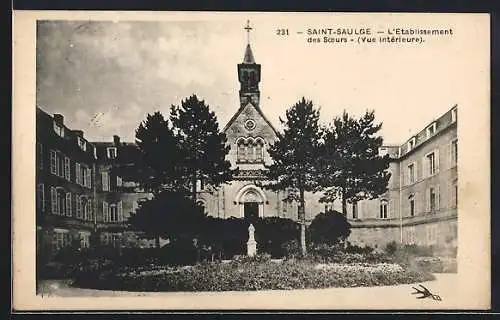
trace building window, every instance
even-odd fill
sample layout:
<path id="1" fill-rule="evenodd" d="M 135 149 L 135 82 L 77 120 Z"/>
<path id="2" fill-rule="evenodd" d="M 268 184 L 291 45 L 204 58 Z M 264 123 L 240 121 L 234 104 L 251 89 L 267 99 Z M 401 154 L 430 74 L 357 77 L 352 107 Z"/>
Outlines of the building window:
<path id="1" fill-rule="evenodd" d="M 56 151 L 52 150 L 50 150 L 50 172 L 53 174 L 57 175 L 57 156 Z"/>
<path id="2" fill-rule="evenodd" d="M 97 149 L 94 145 L 93 148 L 94 159 L 97 159 Z"/>
<path id="3" fill-rule="evenodd" d="M 263 162 L 264 158 L 263 152 L 264 148 L 264 141 L 260 138 L 252 139 L 251 137 L 246 139 L 242 138 L 238 139 L 237 144 L 237 162 L 256 162 L 260 163 Z"/>
<path id="4" fill-rule="evenodd" d="M 54 120 L 53 124 L 53 128 L 55 133 L 61 137 L 64 137 L 64 129 L 61 125 L 60 127 Z"/>
<path id="5" fill-rule="evenodd" d="M 458 159 L 458 140 L 456 139 L 452 141 L 451 146 L 451 152 L 452 166 L 453 166 L 457 165 Z"/>
<path id="6" fill-rule="evenodd" d="M 387 219 L 388 217 L 388 201 L 386 200 L 382 200 L 380 201 L 379 214 L 379 218 L 383 219 Z"/>
<path id="7" fill-rule="evenodd" d="M 414 227 L 408 227 L 406 230 L 406 238 L 407 236 L 406 243 L 409 244 L 415 244 L 415 235 L 416 231 Z"/>
<path id="8" fill-rule="evenodd" d="M 38 168 L 43 169 L 43 145 L 41 143 L 37 143 L 37 147 L 38 163 Z"/>
<path id="9" fill-rule="evenodd" d="M 434 187 L 430 187 L 428 190 L 427 199 L 427 207 L 428 211 L 432 213 L 439 209 L 439 199 L 438 188 Z"/>
<path id="10" fill-rule="evenodd" d="M 83 151 L 84 151 L 88 150 L 86 148 L 86 142 L 83 138 L 79 137 L 77 137 L 78 145 Z"/>
<path id="11" fill-rule="evenodd" d="M 458 185 L 455 181 L 452 186 L 452 208 L 457 208 L 458 206 Z"/>
<path id="12" fill-rule="evenodd" d="M 452 114 L 452 122 L 456 122 L 457 120 L 457 108 L 453 108 L 455 109 L 452 109 L 451 116 Z"/>
<path id="13" fill-rule="evenodd" d="M 109 220 L 109 206 L 107 202 L 103 201 L 103 220 L 104 222 L 108 222 Z"/>
<path id="14" fill-rule="evenodd" d="M 110 182 L 109 173 L 105 171 L 101 173 L 102 183 L 102 190 L 105 191 L 110 191 Z"/>
<path id="15" fill-rule="evenodd" d="M 65 194 L 61 189 L 53 187 L 51 187 L 51 211 L 53 214 L 60 215 L 64 215 L 66 211 L 66 198 Z"/>
<path id="16" fill-rule="evenodd" d="M 352 205 L 352 213 L 353 219 L 358 219 L 358 207 L 357 202 L 353 202 Z"/>
<path id="17" fill-rule="evenodd" d="M 408 151 L 412 150 L 415 147 L 416 143 L 416 139 L 417 138 L 413 137 L 408 141 Z"/>
<path id="18" fill-rule="evenodd" d="M 64 157 L 64 171 L 65 179 L 69 181 L 71 180 L 70 167 L 70 159 L 68 157 Z"/>
<path id="19" fill-rule="evenodd" d="M 66 197 L 65 201 L 66 201 L 65 205 L 66 209 L 66 216 L 72 216 L 72 210 L 71 197 L 71 193 L 66 193 Z"/>
<path id="20" fill-rule="evenodd" d="M 122 222 L 123 220 L 122 200 L 120 202 L 107 205 L 109 204 L 105 202 L 103 204 L 103 209 L 104 221 L 109 222 Z"/>
<path id="21" fill-rule="evenodd" d="M 75 182 L 80 185 L 82 184 L 81 167 L 80 163 L 75 163 L 75 173 L 76 177 L 75 178 Z"/>
<path id="22" fill-rule="evenodd" d="M 92 221 L 93 219 L 92 201 L 92 199 L 86 199 L 86 200 L 83 207 L 84 209 L 84 220 L 88 221 Z"/>
<path id="23" fill-rule="evenodd" d="M 435 134 L 436 130 L 436 122 L 432 123 L 429 127 L 428 126 L 426 130 L 427 136 L 427 138 L 429 138 Z"/>
<path id="24" fill-rule="evenodd" d="M 107 157 L 110 159 L 116 159 L 117 157 L 117 148 L 115 147 L 108 147 L 107 150 Z"/>
<path id="25" fill-rule="evenodd" d="M 76 209 L 76 214 L 77 218 L 82 219 L 83 217 L 83 211 L 82 207 L 83 201 L 83 196 L 81 196 L 75 195 Z"/>
<path id="26" fill-rule="evenodd" d="M 434 175 L 436 172 L 436 157 L 434 151 L 426 156 L 426 162 L 429 176 Z"/>
<path id="27" fill-rule="evenodd" d="M 409 198 L 409 207 L 410 215 L 411 217 L 415 216 L 415 199 L 414 195 L 410 195 Z"/>
<path id="28" fill-rule="evenodd" d="M 85 186 L 90 189 L 92 188 L 92 169 L 88 168 L 86 168 L 85 171 L 86 178 L 85 181 Z"/>
<path id="29" fill-rule="evenodd" d="M 427 241 L 429 245 L 435 244 L 437 241 L 437 225 L 429 225 L 426 227 L 427 237 Z"/>
<path id="30" fill-rule="evenodd" d="M 80 246 L 83 248 L 89 248 L 90 246 L 90 234 L 87 232 L 80 232 Z"/>
<path id="31" fill-rule="evenodd" d="M 64 229 L 54 229 L 53 236 L 53 249 L 58 250 L 70 244 L 70 242 L 69 231 Z"/>
<path id="32" fill-rule="evenodd" d="M 43 211 L 44 209 L 45 211 L 45 201 L 44 184 L 42 183 L 37 185 L 37 208 Z"/>
<path id="33" fill-rule="evenodd" d="M 123 183 L 122 180 L 123 179 L 119 176 L 116 176 L 116 185 L 117 187 L 121 187 Z M 201 190 L 204 188 L 199 189 Z"/>
<path id="34" fill-rule="evenodd" d="M 408 184 L 413 184 L 415 181 L 415 164 L 413 163 L 409 165 L 408 166 Z"/>

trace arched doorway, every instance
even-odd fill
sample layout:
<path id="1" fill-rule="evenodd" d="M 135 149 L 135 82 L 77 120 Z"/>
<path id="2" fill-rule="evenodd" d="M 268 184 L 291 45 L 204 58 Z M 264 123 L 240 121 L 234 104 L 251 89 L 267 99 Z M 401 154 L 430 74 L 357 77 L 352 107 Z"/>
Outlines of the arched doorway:
<path id="1" fill-rule="evenodd" d="M 257 187 L 253 185 L 247 185 L 241 189 L 237 196 L 237 202 L 240 207 L 240 217 L 245 218 L 251 219 L 255 219 L 259 217 L 263 217 L 264 211 L 264 206 L 266 199 L 264 192 Z"/>

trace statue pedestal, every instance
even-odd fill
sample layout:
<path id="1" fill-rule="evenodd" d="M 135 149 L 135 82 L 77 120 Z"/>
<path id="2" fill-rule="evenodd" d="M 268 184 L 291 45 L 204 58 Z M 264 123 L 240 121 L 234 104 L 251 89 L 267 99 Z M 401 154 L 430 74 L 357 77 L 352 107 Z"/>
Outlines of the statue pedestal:
<path id="1" fill-rule="evenodd" d="M 255 256 L 257 251 L 256 244 L 257 244 L 255 240 L 251 241 L 248 241 L 247 244 L 247 255 L 251 257 Z"/>
<path id="2" fill-rule="evenodd" d="M 248 229 L 249 233 L 249 238 L 247 242 L 247 255 L 251 257 L 255 256 L 257 252 L 256 244 L 257 244 L 254 237 L 254 233 L 255 229 L 253 225 L 251 223 Z"/>

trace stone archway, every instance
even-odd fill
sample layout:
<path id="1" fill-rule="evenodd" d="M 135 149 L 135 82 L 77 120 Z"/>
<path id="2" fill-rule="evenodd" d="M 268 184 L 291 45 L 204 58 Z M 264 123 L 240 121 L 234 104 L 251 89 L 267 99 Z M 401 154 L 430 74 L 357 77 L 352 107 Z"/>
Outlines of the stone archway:
<path id="1" fill-rule="evenodd" d="M 239 205 L 240 215 L 241 218 L 252 218 L 263 217 L 264 213 L 264 205 L 266 202 L 266 197 L 264 192 L 259 188 L 254 185 L 247 185 L 240 190 L 237 195 L 236 200 L 237 204 Z"/>

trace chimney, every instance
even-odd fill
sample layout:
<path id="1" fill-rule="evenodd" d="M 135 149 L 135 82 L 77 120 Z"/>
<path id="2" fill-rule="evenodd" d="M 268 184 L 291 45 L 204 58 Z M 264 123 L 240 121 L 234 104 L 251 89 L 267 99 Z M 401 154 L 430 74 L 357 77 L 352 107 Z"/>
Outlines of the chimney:
<path id="1" fill-rule="evenodd" d="M 82 130 L 73 130 L 73 133 L 77 136 L 81 138 L 83 138 L 84 133 L 83 132 Z"/>
<path id="2" fill-rule="evenodd" d="M 114 144 L 115 146 L 119 146 L 120 144 L 120 137 L 118 135 L 114 135 L 113 138 Z"/>
<path id="3" fill-rule="evenodd" d="M 55 122 L 60 125 L 63 125 L 64 121 L 64 116 L 61 114 L 54 114 L 53 117 Z"/>

